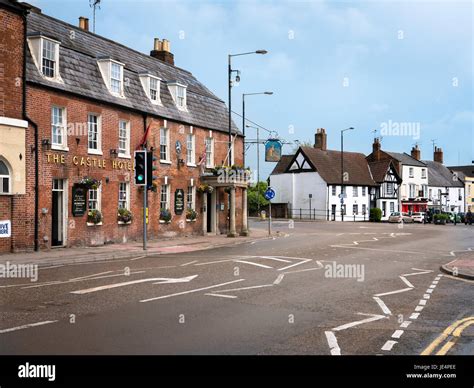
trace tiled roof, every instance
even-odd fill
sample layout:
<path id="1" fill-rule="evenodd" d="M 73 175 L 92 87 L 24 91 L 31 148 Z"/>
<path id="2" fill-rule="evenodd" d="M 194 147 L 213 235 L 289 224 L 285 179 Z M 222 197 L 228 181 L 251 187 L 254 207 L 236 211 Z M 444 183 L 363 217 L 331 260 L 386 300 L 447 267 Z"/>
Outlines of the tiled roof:
<path id="1" fill-rule="evenodd" d="M 428 167 L 428 182 L 429 186 L 440 187 L 464 187 L 463 183 L 458 178 L 456 181 L 454 174 L 447 167 L 442 164 L 438 162 L 430 161 L 424 161 Z"/>
<path id="2" fill-rule="evenodd" d="M 28 34 L 40 33 L 61 42 L 60 49 L 59 72 L 65 84 L 47 80 L 40 73 L 34 63 L 29 50 L 27 57 L 27 81 L 102 101 L 195 126 L 227 132 L 228 124 L 228 113 L 226 104 L 202 84 L 189 72 L 100 36 L 40 13 L 32 12 L 28 16 Z M 97 62 L 98 57 L 108 57 L 124 64 L 124 80 L 130 80 L 124 83 L 125 98 L 114 97 L 108 90 L 101 75 Z M 147 72 L 162 79 L 160 93 L 163 106 L 153 105 L 145 93 L 138 74 Z M 178 110 L 166 85 L 166 81 L 177 81 L 187 86 L 187 112 Z M 240 132 L 233 122 L 233 131 Z"/>
<path id="3" fill-rule="evenodd" d="M 292 159 L 294 155 L 282 155 L 281 159 L 280 160 L 274 168 L 270 175 L 275 175 L 284 173 Z"/>
<path id="4" fill-rule="evenodd" d="M 469 177 L 474 177 L 474 165 L 468 165 L 464 166 L 458 166 L 446 167 L 452 171 L 462 172 L 464 176 Z"/>
<path id="5" fill-rule="evenodd" d="M 389 159 L 385 159 L 387 160 L 375 161 L 373 162 L 369 162 L 369 167 L 372 174 L 372 176 L 375 182 L 380 183 L 384 182 L 385 178 L 386 175 L 391 164 L 391 160 Z"/>
<path id="6" fill-rule="evenodd" d="M 392 157 L 393 158 L 405 165 L 413 166 L 426 167 L 426 165 L 422 162 L 414 158 L 410 155 L 406 153 L 399 153 L 395 152 L 383 151 Z"/>
<path id="7" fill-rule="evenodd" d="M 323 151 L 323 150 L 310 147 L 300 147 L 303 153 L 308 157 L 312 164 L 316 167 L 317 171 L 328 184 L 340 184 L 341 180 L 341 152 L 330 150 Z M 344 182 L 347 185 L 361 185 L 374 186 L 376 185 L 372 177 L 364 154 L 352 152 L 344 152 L 344 171 L 348 173 L 348 180 Z"/>

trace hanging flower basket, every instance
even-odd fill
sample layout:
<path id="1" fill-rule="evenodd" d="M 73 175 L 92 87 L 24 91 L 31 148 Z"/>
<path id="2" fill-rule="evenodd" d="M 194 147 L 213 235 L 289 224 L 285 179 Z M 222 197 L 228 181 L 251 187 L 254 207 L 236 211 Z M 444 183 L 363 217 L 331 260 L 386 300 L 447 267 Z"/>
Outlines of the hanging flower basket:
<path id="1" fill-rule="evenodd" d="M 197 212 L 193 209 L 188 209 L 186 212 L 186 221 L 191 222 L 197 221 L 196 220 L 197 216 Z"/>
<path id="2" fill-rule="evenodd" d="M 214 187 L 211 186 L 207 184 L 201 184 L 197 189 L 198 192 L 203 193 L 212 193 L 214 191 Z"/>
<path id="3" fill-rule="evenodd" d="M 160 214 L 160 218 L 159 216 L 160 223 L 167 223 L 167 224 L 171 222 L 172 217 L 171 212 L 167 209 L 161 209 Z"/>
<path id="4" fill-rule="evenodd" d="M 121 208 L 118 209 L 117 219 L 119 223 L 128 224 L 130 224 L 133 218 L 131 211 L 127 209 Z"/>
<path id="5" fill-rule="evenodd" d="M 90 177 L 83 177 L 78 183 L 78 185 L 82 186 L 88 189 L 96 189 L 101 185 L 101 181 Z"/>
<path id="6" fill-rule="evenodd" d="M 103 218 L 101 212 L 98 210 L 91 210 L 88 212 L 87 219 L 87 223 L 90 224 L 97 225 L 101 223 Z"/>
<path id="7" fill-rule="evenodd" d="M 154 181 L 152 183 L 151 191 L 153 192 L 157 192 L 158 190 L 158 186 L 159 186 L 158 182 Z"/>

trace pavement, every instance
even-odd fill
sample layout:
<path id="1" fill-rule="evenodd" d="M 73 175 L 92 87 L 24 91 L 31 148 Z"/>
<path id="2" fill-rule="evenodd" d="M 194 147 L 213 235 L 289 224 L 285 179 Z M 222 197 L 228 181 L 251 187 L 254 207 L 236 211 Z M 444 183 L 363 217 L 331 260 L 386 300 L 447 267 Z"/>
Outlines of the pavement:
<path id="1" fill-rule="evenodd" d="M 4 254 L 0 255 L 0 264 L 4 264 L 8 262 L 12 264 L 34 264 L 40 267 L 76 263 L 81 263 L 138 257 L 169 253 L 175 253 L 192 252 L 226 246 L 238 245 L 244 243 L 262 239 L 268 238 L 268 231 L 257 229 L 252 231 L 248 237 L 240 236 L 233 238 L 229 238 L 225 235 L 199 236 L 194 236 L 178 237 L 150 240 L 147 243 L 147 250 L 143 251 L 143 243 L 138 241 L 133 241 L 125 243 L 110 244 L 94 247 L 53 248 L 53 249 L 36 252 L 24 252 Z"/>
<path id="2" fill-rule="evenodd" d="M 441 266 L 441 270 L 446 273 L 453 276 L 470 280 L 474 280 L 474 252 L 468 252 L 462 252 L 458 254 L 463 258 L 453 260 Z"/>
<path id="3" fill-rule="evenodd" d="M 251 354 L 386 355 L 465 355 L 474 353 L 474 282 L 441 272 L 440 266 L 454 260 L 464 260 L 474 247 L 472 227 L 420 225 L 374 224 L 369 223 L 293 222 L 275 220 L 273 229 L 281 238 L 250 239 L 241 243 L 188 252 L 167 252 L 111 260 L 41 266 L 37 279 L 15 278 L 0 279 L 0 354 L 42 355 L 85 354 Z M 265 223 L 252 222 L 251 228 L 265 235 Z"/>

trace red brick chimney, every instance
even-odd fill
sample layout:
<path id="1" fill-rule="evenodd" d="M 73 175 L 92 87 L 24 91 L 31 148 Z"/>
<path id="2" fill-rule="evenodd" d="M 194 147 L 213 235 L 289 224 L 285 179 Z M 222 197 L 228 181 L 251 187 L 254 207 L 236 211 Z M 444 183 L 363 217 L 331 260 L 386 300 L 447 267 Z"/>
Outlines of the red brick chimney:
<path id="1" fill-rule="evenodd" d="M 79 26 L 82 30 L 89 31 L 89 19 L 81 16 L 80 18 L 79 16 Z"/>
<path id="2" fill-rule="evenodd" d="M 436 162 L 443 164 L 443 152 L 441 148 L 437 147 L 435 147 L 433 160 Z"/>
<path id="3" fill-rule="evenodd" d="M 154 43 L 154 48 L 155 49 L 150 52 L 150 56 L 151 56 L 160 60 L 166 63 L 170 64 L 174 66 L 174 56 L 170 51 L 170 42 L 164 38 L 162 42 L 159 38 L 155 38 Z"/>
<path id="4" fill-rule="evenodd" d="M 374 138 L 373 149 L 373 158 L 375 161 L 379 161 L 381 157 L 381 146 L 379 138 Z"/>
<path id="5" fill-rule="evenodd" d="M 320 128 L 316 130 L 314 148 L 320 149 L 324 151 L 328 150 L 327 149 L 327 135 L 324 128 Z"/>
<path id="6" fill-rule="evenodd" d="M 421 159 L 421 152 L 418 146 L 419 145 L 415 145 L 413 148 L 412 146 L 411 155 L 414 159 L 419 160 Z"/>

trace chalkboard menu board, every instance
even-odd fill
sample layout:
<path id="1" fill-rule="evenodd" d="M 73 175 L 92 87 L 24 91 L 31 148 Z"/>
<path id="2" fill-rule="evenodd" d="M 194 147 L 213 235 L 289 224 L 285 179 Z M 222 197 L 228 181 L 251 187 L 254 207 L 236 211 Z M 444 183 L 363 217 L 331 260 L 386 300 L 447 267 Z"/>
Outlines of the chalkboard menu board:
<path id="1" fill-rule="evenodd" d="M 83 216 L 86 212 L 86 198 L 87 190 L 85 187 L 77 185 L 73 185 L 72 192 L 72 212 L 73 216 Z"/>
<path id="2" fill-rule="evenodd" d="M 184 209 L 184 192 L 182 189 L 178 189 L 175 191 L 174 202 L 174 211 L 176 215 L 180 215 L 183 213 Z"/>

